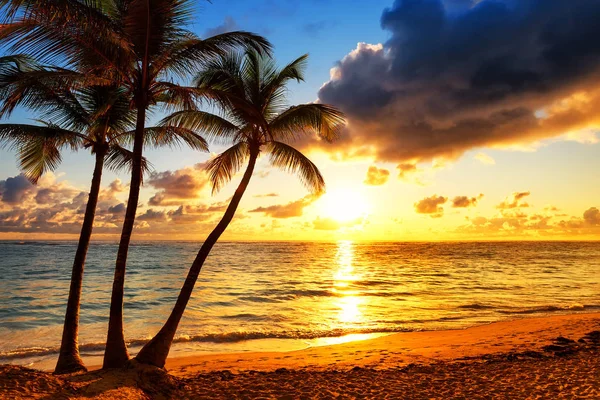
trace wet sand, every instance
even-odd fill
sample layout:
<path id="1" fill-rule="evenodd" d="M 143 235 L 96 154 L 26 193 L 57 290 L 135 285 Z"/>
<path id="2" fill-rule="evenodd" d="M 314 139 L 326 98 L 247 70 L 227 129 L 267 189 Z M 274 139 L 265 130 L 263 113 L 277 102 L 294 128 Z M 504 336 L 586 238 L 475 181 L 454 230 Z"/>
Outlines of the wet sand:
<path id="1" fill-rule="evenodd" d="M 508 398 L 512 399 L 581 398 L 600 399 L 600 314 L 575 314 L 502 322 L 460 330 L 400 333 L 374 339 L 290 352 L 223 354 L 182 357 L 169 360 L 166 372 L 150 368 L 132 368 L 114 371 L 97 371 L 61 378 L 46 373 L 13 366 L 3 366 L 0 370 L 0 397 L 41 399 L 84 398 L 108 399 L 115 398 L 157 399 L 161 398 L 220 399 L 344 399 L 363 398 L 388 399 Z"/>

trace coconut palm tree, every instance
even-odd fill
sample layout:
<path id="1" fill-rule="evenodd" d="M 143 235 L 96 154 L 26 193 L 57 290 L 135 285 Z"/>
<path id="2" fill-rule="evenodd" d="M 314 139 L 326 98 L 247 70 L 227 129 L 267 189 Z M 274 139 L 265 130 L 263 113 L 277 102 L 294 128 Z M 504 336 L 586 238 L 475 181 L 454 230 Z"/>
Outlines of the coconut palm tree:
<path id="1" fill-rule="evenodd" d="M 121 146 L 130 143 L 133 135 L 131 130 L 135 124 L 135 113 L 130 107 L 126 91 L 122 88 L 106 86 L 93 86 L 71 91 L 63 89 L 66 80 L 76 81 L 78 74 L 60 69 L 39 66 L 27 57 L 5 57 L 0 62 L 2 69 L 0 73 L 0 98 L 4 99 L 0 108 L 0 116 L 9 115 L 16 106 L 22 104 L 42 112 L 45 119 L 58 121 L 57 123 L 40 121 L 39 125 L 15 124 L 0 124 L 0 146 L 11 146 L 18 152 L 21 169 L 33 184 L 48 170 L 56 170 L 61 160 L 61 153 L 65 148 L 75 150 L 86 148 L 95 156 L 95 165 L 86 209 L 72 269 L 71 280 L 60 351 L 55 373 L 68 373 L 86 369 L 79 355 L 78 340 L 80 302 L 85 261 L 91 237 L 104 165 L 115 170 L 131 166 L 132 153 Z M 148 145 L 159 146 L 184 143 L 197 150 L 208 151 L 205 140 L 188 129 L 173 127 L 146 128 L 145 138 Z M 145 160 L 142 165 L 146 168 Z"/>
<path id="2" fill-rule="evenodd" d="M 285 97 L 288 80 L 302 81 L 308 55 L 303 55 L 283 68 L 278 70 L 273 59 L 250 51 L 242 54 L 232 54 L 210 62 L 196 76 L 196 84 L 200 90 L 220 92 L 219 114 L 196 110 L 186 110 L 175 113 L 164 120 L 164 124 L 193 129 L 201 129 L 208 138 L 219 141 L 229 141 L 233 145 L 210 161 L 206 167 L 215 193 L 219 190 L 246 164 L 245 172 L 222 218 L 203 243 L 190 269 L 172 312 L 163 327 L 151 341 L 145 345 L 135 358 L 138 362 L 164 367 L 175 334 L 203 265 L 212 248 L 230 223 L 249 183 L 261 151 L 267 153 L 273 166 L 298 174 L 302 182 L 314 193 L 321 193 L 325 187 L 324 179 L 315 164 L 288 143 L 306 134 L 315 133 L 325 140 L 330 141 L 335 139 L 344 124 L 343 114 L 331 106 L 323 104 L 309 104 L 287 107 Z"/>
<path id="3" fill-rule="evenodd" d="M 246 32 L 231 32 L 201 39 L 185 28 L 192 20 L 194 0 L 0 0 L 0 7 L 4 6 L 9 22 L 0 28 L 0 43 L 10 43 L 12 51 L 36 56 L 42 60 L 59 61 L 91 76 L 114 82 L 127 90 L 136 113 L 136 124 L 133 145 L 131 176 L 128 200 L 115 266 L 106 346 L 103 368 L 123 367 L 129 359 L 123 331 L 123 302 L 126 262 L 135 219 L 142 177 L 142 156 L 147 110 L 160 103 L 193 108 L 200 92 L 176 84 L 172 78 L 185 78 L 213 57 L 221 55 L 238 48 L 251 48 L 259 52 L 270 51 L 270 45 L 265 38 Z"/>

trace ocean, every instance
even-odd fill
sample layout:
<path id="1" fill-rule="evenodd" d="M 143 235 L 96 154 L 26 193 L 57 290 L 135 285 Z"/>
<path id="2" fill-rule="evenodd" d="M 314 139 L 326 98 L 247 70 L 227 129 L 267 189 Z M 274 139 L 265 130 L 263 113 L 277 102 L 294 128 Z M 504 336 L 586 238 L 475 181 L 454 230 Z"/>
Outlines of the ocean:
<path id="1" fill-rule="evenodd" d="M 561 313 L 600 311 L 600 242 L 364 243 L 342 241 L 332 243 L 270 242 L 221 242 L 216 245 L 204 266 L 178 333 L 170 356 L 217 352 L 292 350 L 367 338 L 401 331 L 455 329 L 502 320 Z M 50 370 L 55 366 L 76 242 L 30 241 L 0 241 L 0 361 Z M 189 242 L 137 242 L 130 247 L 125 290 L 125 332 L 132 355 L 159 329 L 169 313 L 200 244 Z M 117 243 L 92 242 L 87 259 L 81 307 L 80 350 L 87 365 L 100 365 L 107 326 L 110 294 Z"/>

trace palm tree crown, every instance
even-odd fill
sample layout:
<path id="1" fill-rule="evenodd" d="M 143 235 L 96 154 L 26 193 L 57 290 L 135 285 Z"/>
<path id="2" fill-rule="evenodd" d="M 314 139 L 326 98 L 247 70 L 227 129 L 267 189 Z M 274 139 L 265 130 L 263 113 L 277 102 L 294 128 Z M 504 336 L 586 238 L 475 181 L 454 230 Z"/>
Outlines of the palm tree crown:
<path id="1" fill-rule="evenodd" d="M 308 55 L 303 55 L 279 70 L 273 59 L 253 51 L 235 53 L 212 60 L 196 75 L 195 84 L 198 90 L 213 99 L 220 112 L 214 113 L 198 110 L 185 110 L 174 113 L 162 121 L 164 125 L 203 131 L 207 140 L 219 143 L 229 142 L 233 145 L 208 163 L 207 168 L 213 187 L 213 193 L 221 189 L 249 159 L 254 154 L 263 151 L 269 154 L 272 165 L 297 174 L 309 190 L 318 194 L 325 189 L 325 182 L 317 167 L 305 156 L 289 144 L 307 134 L 315 133 L 327 141 L 335 140 L 344 124 L 344 115 L 332 106 L 314 103 L 288 107 L 286 100 L 286 84 L 291 80 L 302 81 Z"/>
<path id="2" fill-rule="evenodd" d="M 25 124 L 0 124 L 0 146 L 8 146 L 17 151 L 21 168 L 27 178 L 34 184 L 47 171 L 55 170 L 62 159 L 62 150 L 69 149 L 74 151 L 84 148 L 89 149 L 93 155 L 101 152 L 106 155 L 105 164 L 111 169 L 131 168 L 132 153 L 123 146 L 132 144 L 136 119 L 136 111 L 131 109 L 126 91 L 123 87 L 107 86 L 84 86 L 68 91 L 67 86 L 74 87 L 73 82 L 86 79 L 76 72 L 54 67 L 43 66 L 30 58 L 20 55 L 0 58 L 0 97 L 4 100 L 0 106 L 0 117 L 7 116 L 19 105 L 40 112 L 41 116 L 37 125 Z M 189 129 L 173 127 L 146 127 L 145 141 L 147 146 L 157 147 L 178 145 L 183 142 L 195 150 L 208 151 L 207 143 L 203 138 Z M 147 161 L 143 160 L 143 168 L 148 169 Z M 63 84 L 68 80 L 70 85 Z"/>

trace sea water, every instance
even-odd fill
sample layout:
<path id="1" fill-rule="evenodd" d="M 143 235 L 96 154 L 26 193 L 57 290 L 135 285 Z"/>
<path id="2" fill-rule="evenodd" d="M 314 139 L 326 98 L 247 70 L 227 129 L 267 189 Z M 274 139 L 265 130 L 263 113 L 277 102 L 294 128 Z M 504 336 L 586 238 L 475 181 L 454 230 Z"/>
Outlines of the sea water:
<path id="1" fill-rule="evenodd" d="M 364 243 L 341 241 L 332 243 L 270 242 L 221 242 L 215 246 L 204 266 L 179 329 L 171 354 L 175 356 L 209 352 L 289 350 L 359 339 L 393 332 L 460 328 L 502 320 L 559 313 L 591 312 L 600 310 L 600 242 Z M 0 242 L 0 363 L 12 363 L 50 369 L 54 366 L 60 340 L 76 242 Z M 137 242 L 130 247 L 126 276 L 124 312 L 126 338 L 133 354 L 159 330 L 169 313 L 200 244 L 189 242 Z M 81 308 L 80 349 L 87 365 L 100 364 L 105 339 L 117 243 L 92 242 L 86 262 Z"/>

